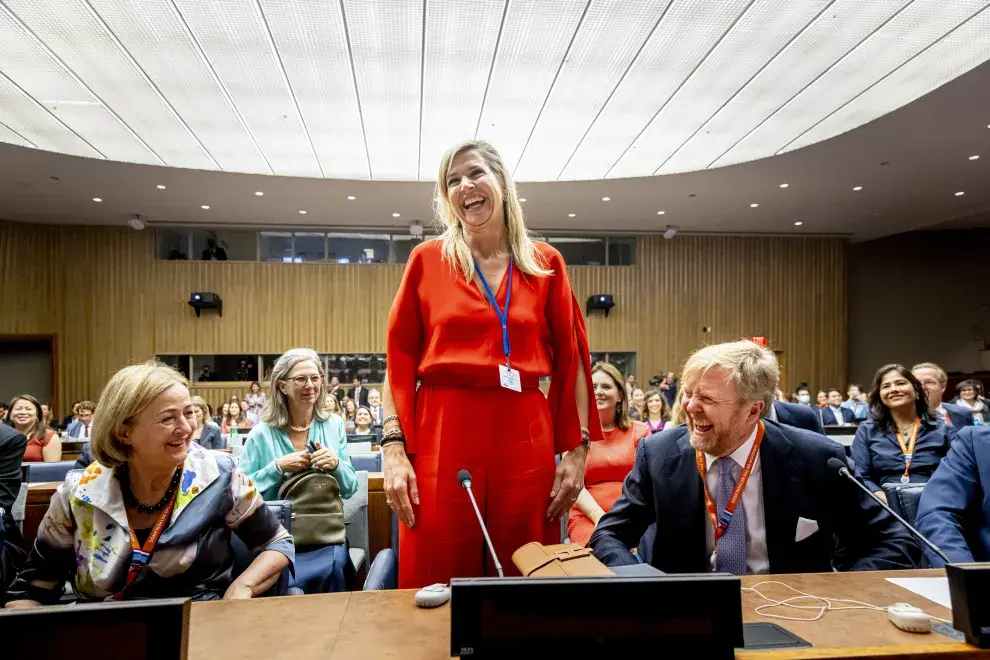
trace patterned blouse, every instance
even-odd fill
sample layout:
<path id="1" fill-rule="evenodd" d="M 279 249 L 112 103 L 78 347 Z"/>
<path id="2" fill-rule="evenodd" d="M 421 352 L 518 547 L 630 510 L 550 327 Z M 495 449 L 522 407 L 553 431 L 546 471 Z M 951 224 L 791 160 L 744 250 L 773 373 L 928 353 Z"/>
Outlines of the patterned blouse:
<path id="1" fill-rule="evenodd" d="M 123 592 L 126 599 L 180 597 L 202 600 L 221 598 L 232 581 L 233 555 L 230 532 L 235 532 L 256 555 L 265 550 L 279 551 L 294 562 L 294 545 L 291 537 L 265 505 L 257 489 L 228 455 L 210 451 L 190 442 L 174 510 L 145 571 Z M 132 556 L 127 518 L 122 492 L 113 468 L 107 468 L 95 462 L 83 471 L 72 471 L 56 491 L 38 531 L 37 540 L 21 572 L 8 590 L 8 600 L 32 599 L 46 605 L 59 602 L 65 581 L 69 580 L 79 600 L 105 600 L 123 588 Z"/>

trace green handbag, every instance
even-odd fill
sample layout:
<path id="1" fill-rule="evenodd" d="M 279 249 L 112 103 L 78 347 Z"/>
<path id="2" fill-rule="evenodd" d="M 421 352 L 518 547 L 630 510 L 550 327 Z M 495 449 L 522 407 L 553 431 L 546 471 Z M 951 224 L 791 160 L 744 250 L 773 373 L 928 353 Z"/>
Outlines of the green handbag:
<path id="1" fill-rule="evenodd" d="M 346 532 L 343 503 L 337 481 L 332 475 L 316 469 L 311 469 L 290 477 L 279 487 L 278 498 L 291 501 L 293 508 L 292 535 L 296 546 L 307 546 L 343 544 L 346 538 Z"/>

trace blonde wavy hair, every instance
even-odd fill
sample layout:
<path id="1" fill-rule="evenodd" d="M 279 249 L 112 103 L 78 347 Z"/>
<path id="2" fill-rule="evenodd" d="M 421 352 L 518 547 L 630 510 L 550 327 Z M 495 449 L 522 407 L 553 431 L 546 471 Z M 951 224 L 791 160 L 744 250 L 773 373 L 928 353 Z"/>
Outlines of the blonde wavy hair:
<path id="1" fill-rule="evenodd" d="M 746 404 L 758 401 L 763 402 L 763 414 L 767 414 L 775 397 L 779 376 L 778 360 L 773 352 L 747 340 L 738 341 L 706 346 L 690 356 L 685 364 L 681 378 L 682 386 L 712 369 L 720 369 L 727 372 L 728 380 L 736 384 L 740 393 L 740 403 Z"/>
<path id="2" fill-rule="evenodd" d="M 443 258 L 458 267 L 469 282 L 474 276 L 474 260 L 466 238 L 461 220 L 450 201 L 446 183 L 453 160 L 460 154 L 470 151 L 476 152 L 484 161 L 501 184 L 501 188 L 496 190 L 500 199 L 494 200 L 502 206 L 512 258 L 516 268 L 527 274 L 542 277 L 553 275 L 553 271 L 547 268 L 545 259 L 535 246 L 531 236 L 525 226 L 525 221 L 515 184 L 498 151 L 487 141 L 469 140 L 456 145 L 446 152 L 441 161 L 435 191 L 435 220 L 440 237 Z"/>
<path id="3" fill-rule="evenodd" d="M 173 368 L 155 360 L 122 368 L 112 376 L 102 391 L 94 418 L 91 437 L 92 457 L 104 467 L 116 467 L 129 460 L 133 449 L 121 439 L 124 430 L 133 424 L 133 419 L 155 399 L 175 384 L 188 388 L 189 382 L 183 375 Z"/>

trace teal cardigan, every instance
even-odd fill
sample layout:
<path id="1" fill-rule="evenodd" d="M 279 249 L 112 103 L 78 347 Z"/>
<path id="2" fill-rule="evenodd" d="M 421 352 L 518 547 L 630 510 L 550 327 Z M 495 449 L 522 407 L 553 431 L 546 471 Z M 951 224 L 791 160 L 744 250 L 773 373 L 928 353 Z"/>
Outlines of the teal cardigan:
<path id="1" fill-rule="evenodd" d="M 284 479 L 275 466 L 275 462 L 278 458 L 296 451 L 287 435 L 264 422 L 260 422 L 251 429 L 238 464 L 255 484 L 265 501 L 277 500 L 279 488 Z M 320 422 L 314 418 L 308 434 L 307 443 L 314 442 L 319 446 L 331 449 L 339 459 L 338 466 L 329 472 L 337 479 L 342 499 L 348 499 L 358 490 L 355 472 L 347 451 L 347 442 L 342 420 L 338 415 L 332 414 L 326 421 Z"/>

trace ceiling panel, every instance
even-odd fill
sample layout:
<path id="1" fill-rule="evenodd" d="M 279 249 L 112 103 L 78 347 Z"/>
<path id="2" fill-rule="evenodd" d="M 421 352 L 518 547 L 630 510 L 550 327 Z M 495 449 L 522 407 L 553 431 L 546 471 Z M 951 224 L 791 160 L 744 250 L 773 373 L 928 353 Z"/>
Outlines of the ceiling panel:
<path id="1" fill-rule="evenodd" d="M 706 169 L 767 117 L 819 77 L 841 58 L 913 0 L 873 0 L 866 4 L 860 0 L 839 0 L 832 4 L 739 92 L 660 168 L 659 174 Z"/>
<path id="2" fill-rule="evenodd" d="M 0 74 L 0 115 L 4 124 L 30 142 L 32 146 L 42 149 L 80 156 L 102 158 L 101 154 L 70 130 L 42 106 L 24 93 L 4 76 Z"/>
<path id="3" fill-rule="evenodd" d="M 6 0 L 7 7 L 46 45 L 57 54 L 59 58 L 103 104 L 125 124 L 129 130 L 153 152 L 162 164 L 216 170 L 216 164 L 205 152 L 176 114 L 110 35 L 86 4 L 78 1 L 52 0 Z"/>
<path id="4" fill-rule="evenodd" d="M 503 14 L 508 0 L 433 0 L 427 3 L 423 87 L 423 101 L 420 158 L 418 175 L 421 180 L 431 180 L 445 151 L 457 143 L 474 137 L 482 107 Z"/>
<path id="5" fill-rule="evenodd" d="M 36 146 L 0 122 L 0 142 L 5 142 L 19 146 L 35 148 Z M 0 105 L 0 109 L 4 106 Z"/>
<path id="6" fill-rule="evenodd" d="M 635 143 L 636 149 L 626 153 L 608 175 L 615 177 L 650 176 L 712 116 L 720 109 L 754 76 L 758 73 L 812 21 L 832 0 L 808 0 L 782 3 L 769 0 L 758 0 L 750 6 L 675 95 L 654 118 Z"/>
<path id="7" fill-rule="evenodd" d="M 990 59 L 990 8 L 988 8 L 856 98 L 787 146 L 785 152 L 833 137 L 911 102 Z"/>
<path id="8" fill-rule="evenodd" d="M 321 173 L 317 159 L 270 38 L 267 24 L 256 3 L 239 0 L 174 0 L 175 4 L 218 77 L 237 106 L 275 173 L 282 175 L 319 177 Z"/>
<path id="9" fill-rule="evenodd" d="M 294 0 L 259 0 L 267 21 L 320 163 L 324 176 L 355 179 L 369 179 L 370 170 L 343 17 L 339 2 L 298 2 Z"/>
<path id="10" fill-rule="evenodd" d="M 729 151 L 715 162 L 713 166 L 721 166 L 765 157 L 776 153 L 809 129 L 847 103 L 882 78 L 989 4 L 984 0 L 916 0 L 760 125 Z M 938 69 L 926 72 L 926 76 L 935 76 Z"/>
<path id="11" fill-rule="evenodd" d="M 548 98 L 514 174 L 522 180 L 555 180 L 582 138 L 661 18 L 669 1 L 643 3 L 639 0 L 594 0 L 589 7 Z"/>
<path id="12" fill-rule="evenodd" d="M 419 151 L 423 14 L 423 0 L 342 0 L 348 27 L 373 179 L 416 180 L 419 161 Z"/>
<path id="13" fill-rule="evenodd" d="M 270 168 L 230 100 L 217 80 L 174 6 L 167 0 L 87 0 L 141 69 L 148 77 L 201 146 L 199 150 L 189 149 L 189 159 L 172 165 L 254 173 L 272 173 Z M 211 162 L 204 165 L 204 150 Z"/>
<path id="14" fill-rule="evenodd" d="M 511 168 L 518 163 L 530 133 L 588 3 L 586 0 L 511 0 L 509 4 L 502 32 L 500 45 L 492 68 L 485 105 L 478 124 L 476 137 L 493 143 Z"/>
<path id="15" fill-rule="evenodd" d="M 673 2 L 644 48 L 569 161 L 559 178 L 570 180 L 603 178 L 628 149 L 637 150 L 635 139 L 683 84 L 753 0 L 725 0 L 721 3 L 701 2 Z"/>

